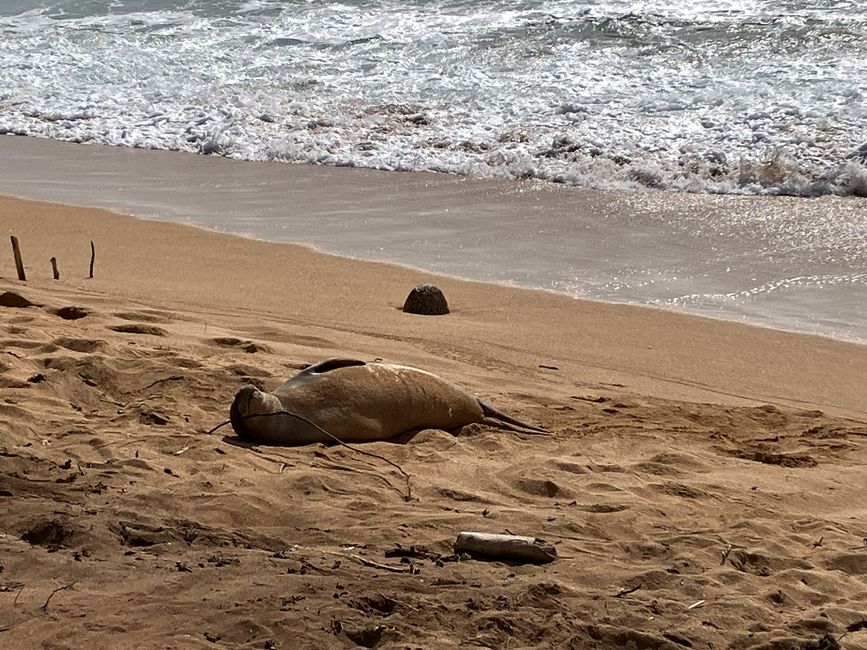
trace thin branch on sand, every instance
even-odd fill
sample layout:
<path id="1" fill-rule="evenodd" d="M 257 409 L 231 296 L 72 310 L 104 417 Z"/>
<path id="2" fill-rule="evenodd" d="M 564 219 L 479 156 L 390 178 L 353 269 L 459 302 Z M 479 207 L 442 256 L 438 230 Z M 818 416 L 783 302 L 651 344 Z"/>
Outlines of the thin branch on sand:
<path id="1" fill-rule="evenodd" d="M 413 569 L 409 567 L 398 566 L 379 563 L 368 559 L 356 554 L 351 554 L 321 549 L 308 548 L 303 550 L 310 552 L 314 552 L 346 558 L 355 560 L 366 566 L 383 570 L 395 573 L 412 573 Z M 301 549 L 292 551 L 295 552 L 301 552 Z"/>
<path id="2" fill-rule="evenodd" d="M 61 591 L 73 588 L 77 581 L 72 583 L 62 586 L 53 590 L 46 600 L 44 604 L 40 608 L 43 612 L 47 613 L 49 603 L 55 594 Z"/>
<path id="3" fill-rule="evenodd" d="M 624 597 L 641 589 L 642 585 L 640 583 L 634 587 L 630 588 L 622 588 L 612 597 L 619 598 Z"/>
<path id="4" fill-rule="evenodd" d="M 371 567 L 397 573 L 406 573 L 411 571 L 409 568 L 383 564 L 365 558 L 359 555 L 352 554 L 347 556 L 358 561 L 362 564 Z"/>
<path id="5" fill-rule="evenodd" d="M 13 601 L 13 609 L 17 604 L 18 599 L 23 591 L 25 585 L 22 584 L 19 589 Z"/>
<path id="6" fill-rule="evenodd" d="M 178 375 L 173 375 L 164 378 L 158 379 L 145 386 L 134 391 L 126 391 L 125 394 L 130 394 L 134 393 L 138 394 L 156 385 L 164 382 L 173 381 L 183 381 L 185 377 Z"/>

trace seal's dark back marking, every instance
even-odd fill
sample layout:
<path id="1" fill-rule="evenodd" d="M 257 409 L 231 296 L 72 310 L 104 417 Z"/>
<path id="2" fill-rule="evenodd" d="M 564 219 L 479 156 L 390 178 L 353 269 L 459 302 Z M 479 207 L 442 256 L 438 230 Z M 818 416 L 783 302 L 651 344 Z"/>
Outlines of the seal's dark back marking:
<path id="1" fill-rule="evenodd" d="M 354 359 L 342 359 L 336 358 L 326 360 L 317 364 L 310 366 L 299 373 L 297 376 L 315 374 L 323 374 L 333 370 L 346 367 L 367 365 L 365 361 Z"/>

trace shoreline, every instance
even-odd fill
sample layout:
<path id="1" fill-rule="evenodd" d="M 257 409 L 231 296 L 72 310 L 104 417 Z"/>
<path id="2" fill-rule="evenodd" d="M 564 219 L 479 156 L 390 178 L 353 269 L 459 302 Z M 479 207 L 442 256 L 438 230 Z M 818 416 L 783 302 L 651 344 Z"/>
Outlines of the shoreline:
<path id="1" fill-rule="evenodd" d="M 664 315 L 680 316 L 752 329 L 756 329 L 850 345 L 856 348 L 867 348 L 867 341 L 840 339 L 817 333 L 781 328 L 723 316 L 681 310 L 649 304 L 611 301 L 593 297 L 573 296 L 563 292 L 539 287 L 525 286 L 503 282 L 477 280 L 444 273 L 434 273 L 407 263 L 359 258 L 323 249 L 313 244 L 301 242 L 275 242 L 248 234 L 226 231 L 216 231 L 206 226 L 192 223 L 177 223 L 182 227 L 207 233 L 214 233 L 264 244 L 273 244 L 306 250 L 314 255 L 399 269 L 404 272 L 426 278 L 425 282 L 442 284 L 441 280 L 483 286 L 494 286 L 509 290 L 542 294 L 601 306 L 615 306 L 642 311 L 657 312 Z M 0 193 L 0 201 L 10 199 L 28 204 L 46 203 L 72 209 L 94 210 L 103 211 L 113 216 L 157 223 L 168 223 L 157 216 L 139 216 L 91 205 L 68 203 L 61 201 L 43 201 L 13 194 Z M 38 279 L 44 281 L 48 279 L 47 275 Z M 399 305 L 395 302 L 392 306 L 399 310 Z M 0 274 L 0 282 L 5 278 Z M 28 283 L 31 274 L 28 270 Z M 11 276 L 5 279 L 15 279 Z"/>
<path id="2" fill-rule="evenodd" d="M 432 336 L 434 347 L 456 344 L 482 353 L 485 347 L 522 360 L 523 372 L 539 372 L 534 366 L 554 365 L 587 376 L 590 381 L 628 385 L 629 389 L 659 397 L 740 404 L 767 402 L 801 408 L 819 408 L 856 418 L 867 414 L 858 386 L 867 384 L 867 354 L 863 345 L 657 309 L 578 299 L 558 294 L 440 276 L 386 263 L 351 259 L 299 245 L 268 242 L 152 219 L 142 219 L 96 208 L 86 208 L 0 197 L 0 205 L 10 234 L 18 235 L 30 274 L 27 284 L 45 290 L 66 285 L 71 255 L 83 272 L 90 258 L 89 240 L 96 240 L 96 280 L 73 280 L 73 288 L 102 290 L 136 300 L 204 310 L 228 309 L 237 314 L 255 313 L 337 331 L 368 330 L 373 339 Z M 405 314 L 399 308 L 410 289 L 420 282 L 434 282 L 443 289 L 453 310 L 449 316 L 430 320 Z M 17 285 L 11 254 L 0 258 L 0 276 L 8 287 Z M 60 283 L 52 281 L 47 261 L 35 268 L 33 261 L 57 255 L 62 272 Z"/>
<path id="3" fill-rule="evenodd" d="M 157 152 L 6 137 L 0 140 L 0 190 L 19 196 L 106 207 L 124 213 L 174 220 L 271 241 L 297 242 L 348 257 L 393 262 L 448 276 L 536 289 L 619 304 L 639 304 L 862 343 L 867 342 L 867 328 L 858 320 L 855 305 L 867 297 L 867 268 L 859 267 L 857 243 L 862 220 L 867 228 L 867 203 L 851 199 L 789 199 L 781 197 L 723 197 L 649 193 L 621 194 L 530 183 L 481 181 L 448 175 L 241 162 L 174 152 Z M 787 238 L 805 223 L 813 223 L 808 249 L 790 252 L 796 242 Z M 842 237 L 845 244 L 826 261 L 823 247 Z"/>

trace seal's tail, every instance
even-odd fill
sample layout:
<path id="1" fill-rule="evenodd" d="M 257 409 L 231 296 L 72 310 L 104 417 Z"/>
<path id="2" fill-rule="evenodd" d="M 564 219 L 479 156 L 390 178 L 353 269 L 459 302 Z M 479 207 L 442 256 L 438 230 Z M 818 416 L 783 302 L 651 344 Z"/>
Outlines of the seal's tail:
<path id="1" fill-rule="evenodd" d="M 538 426 L 524 422 L 505 413 L 483 400 L 476 398 L 486 418 L 489 423 L 502 428 L 521 433 L 536 434 L 549 434 L 550 432 Z"/>

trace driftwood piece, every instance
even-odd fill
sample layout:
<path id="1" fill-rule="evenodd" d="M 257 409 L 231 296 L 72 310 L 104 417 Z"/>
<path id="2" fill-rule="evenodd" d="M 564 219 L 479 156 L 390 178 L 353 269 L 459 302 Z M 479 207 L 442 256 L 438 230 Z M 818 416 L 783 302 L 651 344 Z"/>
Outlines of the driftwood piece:
<path id="1" fill-rule="evenodd" d="M 50 261 L 52 268 L 53 276 L 54 280 L 60 280 L 60 274 L 58 269 L 56 257 L 50 257 Z"/>
<path id="2" fill-rule="evenodd" d="M 454 544 L 455 554 L 466 553 L 476 558 L 485 559 L 497 559 L 517 562 L 539 564 L 550 562 L 557 558 L 557 552 L 553 545 L 539 538 L 513 535 L 480 533 L 476 532 L 460 532 Z"/>
<path id="3" fill-rule="evenodd" d="M 16 236 L 11 236 L 11 242 L 18 278 L 21 281 L 26 281 L 26 277 L 18 240 Z"/>
<path id="4" fill-rule="evenodd" d="M 90 242 L 91 248 L 91 256 L 89 268 L 89 275 L 88 279 L 93 279 L 94 275 L 93 276 L 94 271 L 95 255 L 95 249 L 94 242 L 92 241 Z"/>

